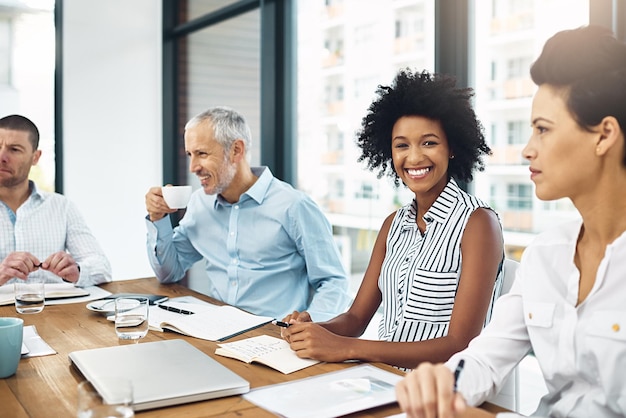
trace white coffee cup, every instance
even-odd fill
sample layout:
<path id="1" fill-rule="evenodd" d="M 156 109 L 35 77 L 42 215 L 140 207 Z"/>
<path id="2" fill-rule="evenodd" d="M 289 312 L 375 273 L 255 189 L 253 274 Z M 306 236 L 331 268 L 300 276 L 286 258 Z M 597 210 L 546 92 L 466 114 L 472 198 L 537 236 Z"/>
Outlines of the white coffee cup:
<path id="1" fill-rule="evenodd" d="M 162 194 L 165 201 L 168 206 L 172 209 L 182 209 L 186 207 L 192 193 L 192 186 L 188 185 L 182 186 L 162 186 Z"/>

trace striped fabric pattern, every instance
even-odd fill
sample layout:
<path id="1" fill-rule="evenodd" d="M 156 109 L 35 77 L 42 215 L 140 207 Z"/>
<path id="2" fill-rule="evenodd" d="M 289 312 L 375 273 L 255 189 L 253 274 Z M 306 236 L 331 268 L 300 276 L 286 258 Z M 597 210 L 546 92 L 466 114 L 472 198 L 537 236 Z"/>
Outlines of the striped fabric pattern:
<path id="1" fill-rule="evenodd" d="M 383 303 L 383 315 L 378 331 L 380 340 L 400 342 L 418 341 L 441 337 L 447 335 L 462 265 L 461 248 L 462 235 L 470 215 L 478 208 L 490 208 L 487 204 L 460 189 L 452 178 L 441 194 L 424 216 L 427 231 L 422 235 L 416 224 L 417 209 L 415 200 L 398 210 L 392 223 L 386 242 L 387 248 L 381 271 L 379 282 Z M 500 293 L 502 273 L 501 269 L 494 283 L 492 298 L 485 323 L 489 321 L 493 303 Z"/>
<path id="2" fill-rule="evenodd" d="M 0 260 L 4 260 L 11 252 L 30 252 L 42 262 L 55 252 L 68 251 L 81 268 L 78 286 L 88 286 L 111 281 L 111 269 L 109 261 L 75 205 L 62 195 L 38 190 L 31 180 L 31 194 L 15 213 L 4 203 L 0 201 Z M 61 282 L 61 278 L 50 272 L 40 269 L 29 275 L 29 278 L 36 278 L 49 282 Z M 16 279 L 10 279 L 7 284 L 13 283 Z"/>

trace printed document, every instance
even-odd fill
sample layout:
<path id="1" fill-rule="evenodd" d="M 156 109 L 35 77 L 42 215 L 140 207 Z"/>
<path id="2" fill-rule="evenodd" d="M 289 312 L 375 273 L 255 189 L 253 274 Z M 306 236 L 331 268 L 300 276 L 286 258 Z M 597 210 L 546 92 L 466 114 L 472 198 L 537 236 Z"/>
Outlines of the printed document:
<path id="1" fill-rule="evenodd" d="M 313 418 L 336 417 L 395 402 L 395 385 L 404 377 L 368 364 L 364 364 L 337 371 L 284 383 L 267 386 L 252 390 L 244 395 L 245 399 L 275 414 L 290 418 Z"/>

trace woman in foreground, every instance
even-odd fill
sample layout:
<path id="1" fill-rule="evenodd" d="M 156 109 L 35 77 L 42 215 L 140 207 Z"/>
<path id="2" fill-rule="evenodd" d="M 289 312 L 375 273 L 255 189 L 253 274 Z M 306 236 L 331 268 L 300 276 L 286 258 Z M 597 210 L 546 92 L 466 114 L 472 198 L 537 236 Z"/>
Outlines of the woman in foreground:
<path id="1" fill-rule="evenodd" d="M 499 275 L 503 258 L 502 232 L 498 217 L 488 205 L 460 188 L 454 180 L 469 181 L 475 168 L 482 169 L 482 157 L 490 152 L 471 104 L 471 90 L 456 87 L 452 77 L 425 72 L 414 73 L 407 70 L 398 73 L 392 86 L 379 87 L 377 95 L 362 123 L 357 141 L 362 151 L 360 161 L 367 161 L 369 170 L 379 170 L 379 177 L 388 174 L 398 186 L 400 181 L 414 193 L 414 199 L 387 217 L 379 231 L 365 276 L 355 299 L 348 311 L 326 322 L 313 323 L 307 312 L 296 312 L 283 319 L 293 325 L 281 332 L 298 356 L 330 362 L 357 360 L 382 362 L 403 368 L 413 368 L 423 361 L 445 361 L 454 353 L 466 347 L 470 340 L 479 333 L 488 319 L 494 299 L 499 295 Z M 379 327 L 379 341 L 359 339 L 382 302 L 383 317 Z"/>
<path id="2" fill-rule="evenodd" d="M 539 236 L 525 251 L 512 290 L 496 302 L 491 322 L 466 350 L 456 354 L 444 365 L 422 364 L 397 385 L 398 401 L 409 417 L 492 416 L 488 413 L 465 406 L 479 404 L 496 391 L 508 373 L 532 349 L 541 368 L 548 390 L 533 415 L 555 417 L 622 417 L 626 415 L 626 294 L 626 168 L 624 128 L 626 124 L 626 44 L 618 41 L 607 30 L 597 27 L 585 27 L 560 32 L 547 41 L 542 53 L 530 70 L 533 81 L 539 86 L 533 101 L 531 120 L 533 133 L 522 154 L 530 163 L 531 180 L 535 183 L 537 197 L 544 201 L 568 197 L 581 215 L 581 219 L 564 224 Z M 458 377 L 458 392 L 454 393 L 454 370 L 462 359 L 465 367 Z"/>

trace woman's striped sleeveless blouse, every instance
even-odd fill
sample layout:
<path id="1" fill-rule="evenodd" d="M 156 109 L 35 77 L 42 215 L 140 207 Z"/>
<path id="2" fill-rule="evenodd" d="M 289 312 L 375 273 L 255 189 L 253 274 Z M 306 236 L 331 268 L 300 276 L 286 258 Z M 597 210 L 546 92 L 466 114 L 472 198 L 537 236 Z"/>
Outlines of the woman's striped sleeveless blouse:
<path id="1" fill-rule="evenodd" d="M 478 208 L 490 208 L 487 204 L 460 189 L 452 178 L 424 217 L 427 227 L 423 236 L 419 230 L 416 221 L 416 200 L 397 211 L 389 231 L 386 243 L 386 255 L 382 265 L 379 280 L 379 287 L 382 293 L 383 315 L 378 332 L 380 340 L 403 342 L 424 340 L 441 337 L 447 335 L 462 265 L 461 252 L 461 242 L 464 229 L 471 214 Z M 489 321 L 494 301 L 500 295 L 502 270 L 494 280 L 494 288 L 485 324 Z"/>

